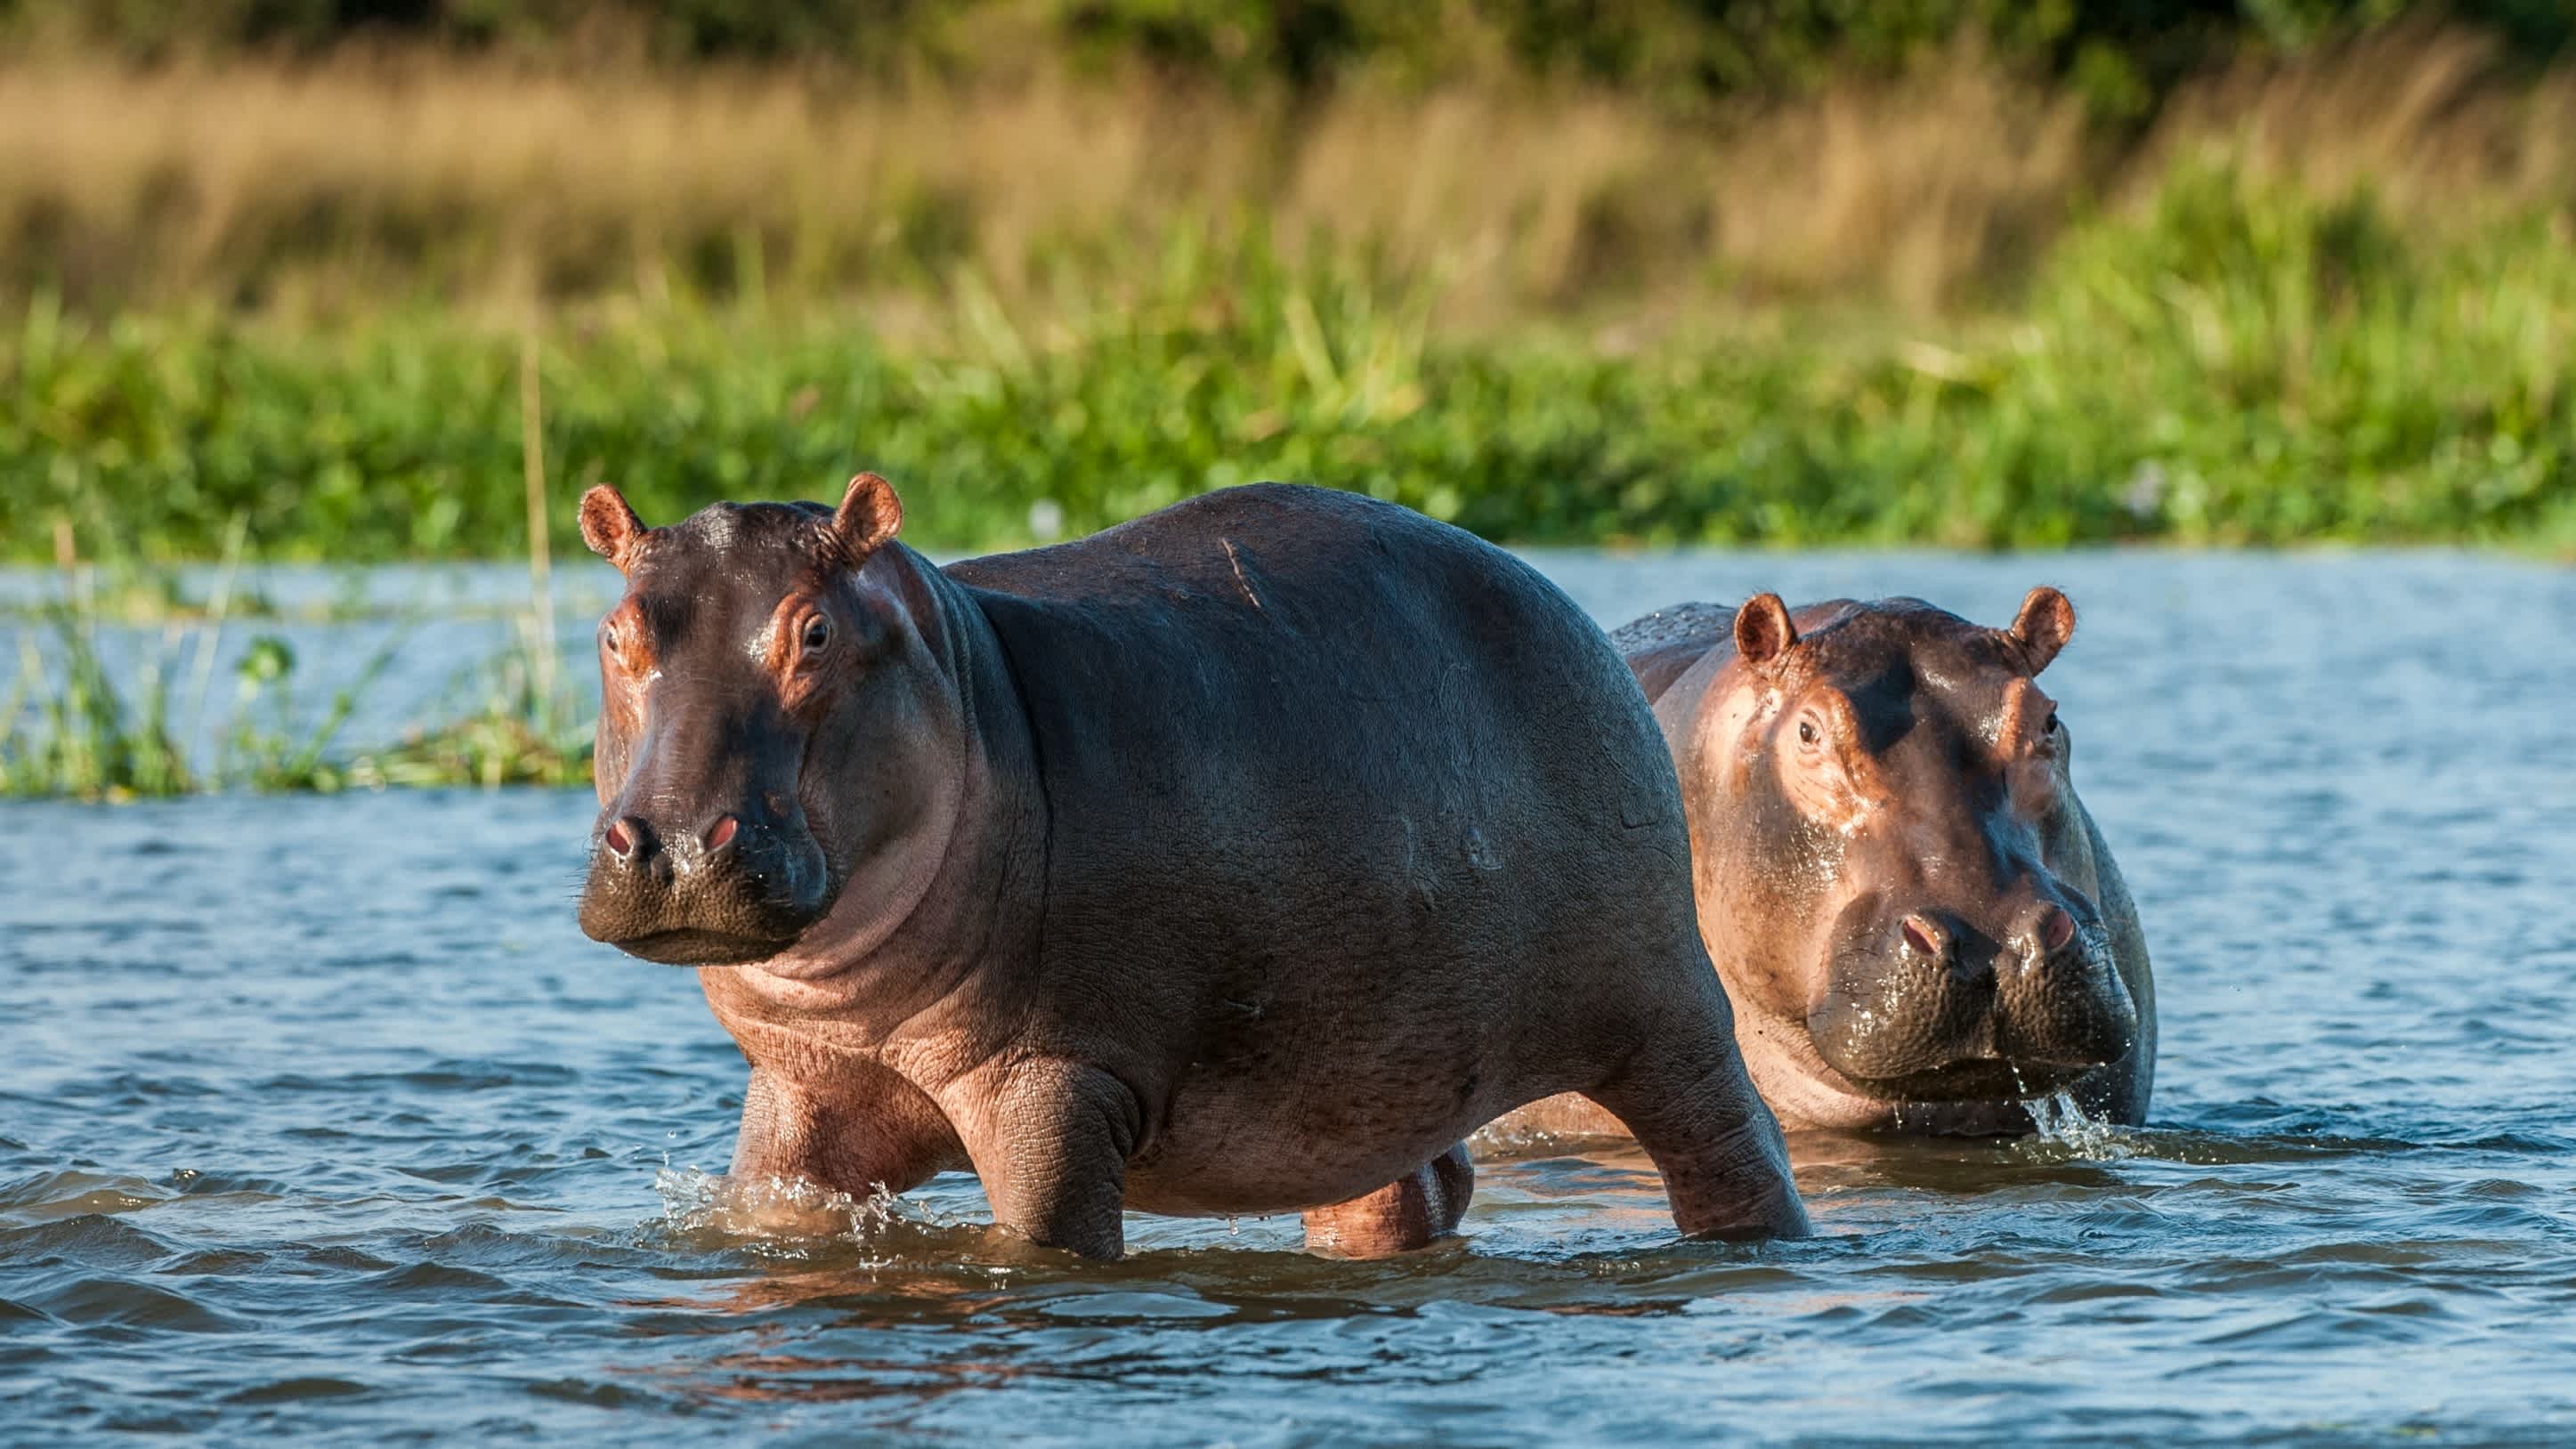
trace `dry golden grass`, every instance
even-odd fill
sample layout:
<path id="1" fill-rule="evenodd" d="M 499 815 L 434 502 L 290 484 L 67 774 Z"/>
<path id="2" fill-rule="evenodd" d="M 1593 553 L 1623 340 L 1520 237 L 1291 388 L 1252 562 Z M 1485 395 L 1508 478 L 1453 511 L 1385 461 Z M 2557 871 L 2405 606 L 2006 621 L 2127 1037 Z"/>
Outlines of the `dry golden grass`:
<path id="1" fill-rule="evenodd" d="M 2364 185 L 2400 211 L 2426 217 L 2486 202 L 2515 206 L 2576 201 L 2576 74 L 2563 68 L 2527 84 L 2508 77 L 2493 38 L 2463 31 L 2403 26 L 2297 63 L 2250 64 L 2187 88 L 2176 97 L 2137 160 L 2140 171 L 2154 173 L 2174 150 L 2224 139 L 2250 170 L 2296 180 L 2320 194 L 2342 194 Z"/>
<path id="2" fill-rule="evenodd" d="M 1446 321 L 1468 323 L 1609 298 L 1836 294 L 1929 309 L 2014 275 L 2072 208 L 2154 172 L 2177 148 L 2223 144 L 2251 164 L 2331 190 L 2367 181 L 2395 206 L 2434 216 L 2472 193 L 2525 202 L 2576 196 L 2576 79 L 2509 80 L 2476 39 L 2418 31 L 2189 86 L 2141 143 L 2119 147 L 2090 135 L 2073 102 L 2008 82 L 1969 53 L 1914 80 L 1687 124 L 1618 98 L 1476 89 L 1412 97 L 1357 93 L 1305 111 L 1274 101 L 1032 75 L 1008 86 L 847 91 L 764 72 L 549 74 L 424 56 L 353 57 L 297 68 L 247 62 L 138 72 L 79 58 L 0 70 L 0 284 L 96 307 L 201 296 L 277 308 L 337 307 L 426 290 L 460 301 L 758 289 L 776 296 L 904 296 L 969 264 L 1006 300 L 1045 292 L 1052 263 L 1075 258 L 1112 274 L 1180 222 L 1265 225 L 1288 246 L 1320 238 L 1407 274 L 1441 275 Z"/>

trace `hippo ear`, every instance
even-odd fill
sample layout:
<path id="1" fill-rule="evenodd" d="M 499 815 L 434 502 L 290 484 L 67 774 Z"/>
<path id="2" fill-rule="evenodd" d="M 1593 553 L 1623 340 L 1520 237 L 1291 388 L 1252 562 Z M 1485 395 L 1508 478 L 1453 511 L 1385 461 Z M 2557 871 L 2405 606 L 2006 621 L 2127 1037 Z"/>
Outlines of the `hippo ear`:
<path id="1" fill-rule="evenodd" d="M 863 559 L 895 536 L 902 522 L 902 506 L 891 484 L 879 475 L 865 471 L 852 478 L 832 521 L 831 528 L 853 560 Z"/>
<path id="2" fill-rule="evenodd" d="M 1738 655 L 1748 667 L 1758 670 L 1769 670 L 1796 644 L 1798 636 L 1785 604 L 1776 593 L 1764 593 L 1746 602 L 1735 616 L 1733 632 Z"/>
<path id="3" fill-rule="evenodd" d="M 602 483 L 586 491 L 579 506 L 579 525 L 584 540 L 593 551 L 623 570 L 630 550 L 646 531 L 638 516 L 614 487 Z"/>
<path id="4" fill-rule="evenodd" d="M 2076 617 L 2072 603 L 2056 588 L 2039 586 L 2029 592 L 2006 636 L 2020 648 L 2026 662 L 2026 675 L 2037 676 L 2060 651 L 2074 632 Z"/>

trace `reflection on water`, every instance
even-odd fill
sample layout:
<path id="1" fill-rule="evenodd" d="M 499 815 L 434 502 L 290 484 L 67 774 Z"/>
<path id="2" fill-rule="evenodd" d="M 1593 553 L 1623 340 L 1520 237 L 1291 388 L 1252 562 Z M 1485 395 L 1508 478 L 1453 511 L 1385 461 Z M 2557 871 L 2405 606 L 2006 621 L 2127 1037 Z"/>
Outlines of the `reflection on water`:
<path id="1" fill-rule="evenodd" d="M 2077 776 L 2135 885 L 2156 953 L 2165 1041 L 2151 1126 L 2127 1130 L 2048 1108 L 2046 1134 L 2020 1142 L 1901 1142 L 1814 1134 L 1792 1144 L 1821 1236 L 1795 1245 L 1676 1243 L 1651 1170 L 1633 1151 L 1535 1141 L 1484 1162 L 1465 1240 L 1382 1264 L 1305 1257 L 1295 1220 L 1130 1220 L 1131 1260 L 1086 1266 L 994 1237 L 972 1179 L 946 1176 L 899 1204 L 721 1181 L 743 1070 L 685 973 L 629 962 L 578 938 L 569 906 L 590 806 L 580 796 L 437 794 L 0 810 L 0 1438 L 69 1440 L 123 1431 L 658 1443 L 681 1437 L 1238 1444 L 1735 1438 L 1787 1442 L 2558 1442 L 2576 1413 L 2576 1138 L 2563 1105 L 2576 1044 L 2576 584 L 2563 572 L 2440 557 L 2275 560 L 2152 555 L 2051 560 L 1552 556 L 1542 562 L 1612 620 L 1687 596 L 1920 592 L 1997 621 L 2042 577 L 2071 591 L 2085 622 L 2049 681 L 2078 740 Z M 467 630 L 423 633 L 417 679 L 440 679 L 477 645 Z"/>

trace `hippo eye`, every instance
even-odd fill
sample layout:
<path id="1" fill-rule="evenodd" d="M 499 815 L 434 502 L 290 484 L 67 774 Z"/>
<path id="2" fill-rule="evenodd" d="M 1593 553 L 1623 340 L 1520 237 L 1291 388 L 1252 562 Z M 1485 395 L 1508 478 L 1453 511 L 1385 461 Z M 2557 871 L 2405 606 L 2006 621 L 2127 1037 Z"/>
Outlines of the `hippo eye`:
<path id="1" fill-rule="evenodd" d="M 1814 724 L 1807 720 L 1801 720 L 1798 728 L 1799 738 L 1802 744 L 1812 745 L 1816 743 L 1818 737 Z"/>
<path id="2" fill-rule="evenodd" d="M 2053 708 L 2044 724 L 2044 733 L 2054 735 L 2059 732 L 2060 726 L 2057 713 Z"/>
<path id="3" fill-rule="evenodd" d="M 809 654 L 818 653 L 829 645 L 832 635 L 831 625 L 827 616 L 818 614 L 808 618 L 802 628 L 800 639 L 802 649 Z"/>

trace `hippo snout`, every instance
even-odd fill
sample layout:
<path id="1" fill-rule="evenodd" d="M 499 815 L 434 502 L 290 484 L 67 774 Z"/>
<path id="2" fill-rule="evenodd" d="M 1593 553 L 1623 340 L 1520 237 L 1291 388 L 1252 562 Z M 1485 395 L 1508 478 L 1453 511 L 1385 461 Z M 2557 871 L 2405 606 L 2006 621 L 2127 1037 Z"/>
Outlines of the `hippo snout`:
<path id="1" fill-rule="evenodd" d="M 2007 949 L 1997 964 L 1997 1051 L 2008 1060 L 2031 1067 L 2063 1070 L 2070 1077 L 2122 1058 L 2134 1044 L 2138 1026 L 2137 1009 L 2118 970 L 2108 933 L 2098 920 L 2078 921 L 2059 911 L 2053 946 L 2028 937 Z"/>
<path id="2" fill-rule="evenodd" d="M 1847 922 L 1833 949 L 1823 989 L 1808 1014 L 1808 1033 L 1820 1057 L 1853 1083 L 1890 1098 L 1931 1101 L 2043 1095 L 2127 1054 L 2139 1028 L 2136 1008 L 2116 967 L 2107 932 L 2087 904 L 2041 901 L 1995 930 L 1941 911 L 1915 910 L 1889 920 L 1874 910 L 1868 922 Z"/>
<path id="3" fill-rule="evenodd" d="M 804 829 L 727 810 L 677 828 L 630 813 L 610 813 L 598 825 L 580 911 L 581 926 L 590 937 L 645 959 L 683 965 L 739 964 L 778 955 L 820 917 L 828 904 L 828 884 L 819 847 Z"/>

